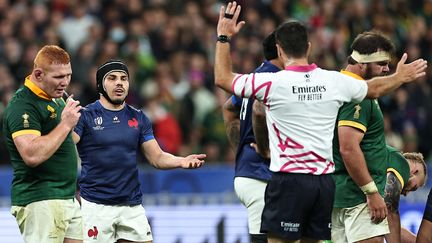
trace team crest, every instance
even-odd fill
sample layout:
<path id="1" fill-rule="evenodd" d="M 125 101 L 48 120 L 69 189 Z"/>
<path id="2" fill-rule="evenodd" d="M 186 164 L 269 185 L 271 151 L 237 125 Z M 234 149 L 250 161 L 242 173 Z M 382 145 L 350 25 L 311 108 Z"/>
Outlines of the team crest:
<path id="1" fill-rule="evenodd" d="M 49 105 L 47 105 L 47 109 L 50 113 L 51 111 L 50 117 L 51 119 L 55 119 L 57 116 L 57 115 L 54 108 Z"/>
<path id="2" fill-rule="evenodd" d="M 355 111 L 353 116 L 355 119 L 359 119 L 360 115 L 361 106 L 358 104 L 354 107 L 355 109 Z"/>
<path id="3" fill-rule="evenodd" d="M 23 121 L 23 127 L 25 128 L 29 128 L 29 123 L 28 118 L 29 120 L 29 115 L 25 113 L 22 115 Z"/>

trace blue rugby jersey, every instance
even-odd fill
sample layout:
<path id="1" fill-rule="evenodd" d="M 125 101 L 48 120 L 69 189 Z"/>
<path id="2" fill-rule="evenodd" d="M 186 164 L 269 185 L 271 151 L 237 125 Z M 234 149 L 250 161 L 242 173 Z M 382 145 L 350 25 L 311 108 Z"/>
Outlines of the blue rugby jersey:
<path id="1" fill-rule="evenodd" d="M 113 111 L 103 108 L 99 101 L 97 101 L 81 109 L 81 117 L 74 131 L 81 137 L 80 141 L 77 145 L 78 150 L 82 163 L 81 176 L 79 182 L 81 196 L 85 199 L 92 202 L 109 205 L 137 205 L 142 203 L 142 194 L 138 177 L 137 155 L 140 151 L 141 144 L 149 140 L 154 139 L 152 128 L 152 124 L 142 111 L 136 109 L 129 105 L 125 105 L 124 109 L 117 111 Z"/>
<path id="2" fill-rule="evenodd" d="M 236 155 L 235 173 L 235 177 L 246 177 L 263 180 L 269 180 L 271 176 L 271 173 L 269 169 L 269 161 L 263 158 L 255 152 L 254 148 L 250 146 L 250 143 L 256 143 L 255 137 L 253 132 L 252 123 L 252 111 L 254 99 L 252 98 L 245 98 L 243 99 L 235 96 L 231 96 L 232 102 L 235 106 L 241 106 L 240 115 L 240 140 Z M 260 67 L 255 70 L 256 73 L 271 72 L 277 72 L 281 70 L 269 61 L 264 61 Z"/>

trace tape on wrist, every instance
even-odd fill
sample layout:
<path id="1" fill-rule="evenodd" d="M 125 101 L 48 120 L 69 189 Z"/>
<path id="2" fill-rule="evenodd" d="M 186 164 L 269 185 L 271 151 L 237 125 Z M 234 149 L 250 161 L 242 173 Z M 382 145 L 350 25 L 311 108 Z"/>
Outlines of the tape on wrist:
<path id="1" fill-rule="evenodd" d="M 378 189 L 374 181 L 372 181 L 368 183 L 367 184 L 360 187 L 360 188 L 366 196 L 367 195 L 373 194 L 379 191 L 378 190 Z"/>

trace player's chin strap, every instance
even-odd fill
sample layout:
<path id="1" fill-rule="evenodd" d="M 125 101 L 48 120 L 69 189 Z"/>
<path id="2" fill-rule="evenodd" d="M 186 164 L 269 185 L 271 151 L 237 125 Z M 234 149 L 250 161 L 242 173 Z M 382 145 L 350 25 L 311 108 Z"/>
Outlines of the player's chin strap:
<path id="1" fill-rule="evenodd" d="M 379 51 L 369 54 L 360 54 L 358 51 L 354 50 L 353 51 L 350 58 L 352 58 L 359 63 L 369 63 L 376 62 L 389 61 L 390 59 L 390 54 L 387 52 L 383 51 Z"/>

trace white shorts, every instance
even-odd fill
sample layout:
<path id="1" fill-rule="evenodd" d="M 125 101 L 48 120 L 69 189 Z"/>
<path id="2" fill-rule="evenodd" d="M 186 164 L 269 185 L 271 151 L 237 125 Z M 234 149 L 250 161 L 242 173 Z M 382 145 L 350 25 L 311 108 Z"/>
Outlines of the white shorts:
<path id="1" fill-rule="evenodd" d="M 267 182 L 260 180 L 244 177 L 235 177 L 234 182 L 234 188 L 237 195 L 242 204 L 247 208 L 248 214 L 248 225 L 250 234 L 260 234 L 262 212 L 264 207 L 264 198 Z"/>
<path id="2" fill-rule="evenodd" d="M 331 234 L 332 242 L 342 243 L 347 242 L 355 242 L 379 236 L 383 236 L 386 234 L 390 233 L 387 218 L 378 224 L 373 223 L 370 218 L 371 218 L 367 204 L 368 203 L 363 203 L 354 207 L 346 208 L 334 208 L 332 212 L 332 225 Z"/>
<path id="3" fill-rule="evenodd" d="M 126 206 L 106 205 L 94 203 L 81 198 L 81 208 L 83 217 L 84 243 L 102 243 L 115 242 L 120 239 L 132 241 L 152 241 L 152 235 L 149 223 L 145 215 L 145 210 L 142 205 L 130 206 Z"/>
<path id="4" fill-rule="evenodd" d="M 81 212 L 79 203 L 74 199 L 57 199 L 53 200 L 46 200 L 34 202 L 24 206 L 11 206 L 11 214 L 15 217 L 22 235 L 25 242 L 63 243 L 65 238 L 77 240 L 82 240 L 83 238 Z"/>

